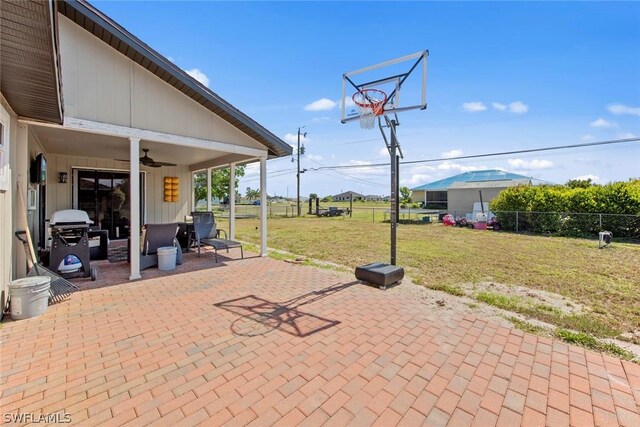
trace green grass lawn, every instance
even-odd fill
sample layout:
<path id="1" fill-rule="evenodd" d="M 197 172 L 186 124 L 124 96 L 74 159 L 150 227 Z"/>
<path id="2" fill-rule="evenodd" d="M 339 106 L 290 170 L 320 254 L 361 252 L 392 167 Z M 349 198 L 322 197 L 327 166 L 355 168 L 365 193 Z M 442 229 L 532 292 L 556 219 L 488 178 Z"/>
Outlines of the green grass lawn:
<path id="1" fill-rule="evenodd" d="M 562 295 L 587 307 L 587 312 L 582 315 L 565 315 L 549 310 L 543 304 L 524 308 L 514 305 L 512 309 L 557 325 L 601 336 L 614 336 L 621 333 L 640 329 L 640 245 L 616 243 L 608 249 L 598 250 L 596 241 L 592 240 L 537 236 L 446 227 L 439 224 L 422 225 L 399 225 L 397 261 L 416 282 L 436 289 L 449 290 L 455 294 L 459 289 L 476 283 L 490 281 L 548 291 Z M 389 224 L 380 222 L 380 215 L 373 223 L 371 211 L 362 210 L 355 213 L 353 218 L 325 218 L 309 217 L 270 219 L 268 223 L 268 243 L 270 247 L 317 259 L 353 267 L 375 261 L 389 261 Z M 237 239 L 259 244 L 259 219 L 243 219 L 237 221 Z M 495 301 L 497 306 L 509 309 L 503 299 L 487 299 L 487 295 L 479 293 L 473 296 L 485 303 Z M 383 209 L 383 204 L 372 204 Z"/>

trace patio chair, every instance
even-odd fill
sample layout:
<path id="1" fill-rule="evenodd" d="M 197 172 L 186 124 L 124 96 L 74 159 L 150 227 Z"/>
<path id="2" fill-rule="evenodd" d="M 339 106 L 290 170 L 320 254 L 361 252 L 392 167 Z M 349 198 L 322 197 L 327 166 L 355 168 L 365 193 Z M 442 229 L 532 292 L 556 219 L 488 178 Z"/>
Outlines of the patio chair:
<path id="1" fill-rule="evenodd" d="M 143 270 L 158 265 L 158 257 L 157 252 L 160 247 L 174 246 L 177 248 L 176 255 L 176 264 L 182 264 L 182 251 L 179 243 L 176 237 L 179 226 L 177 223 L 169 223 L 167 224 L 146 224 L 143 228 L 142 244 L 140 262 L 140 269 Z"/>
<path id="2" fill-rule="evenodd" d="M 198 256 L 200 256 L 200 249 L 203 244 L 214 248 L 216 263 L 218 262 L 217 251 L 223 249 L 228 252 L 230 248 L 240 248 L 241 252 L 241 258 L 244 258 L 242 244 L 236 241 L 228 240 L 226 231 L 221 229 L 217 229 L 214 213 L 207 210 L 207 212 L 192 212 L 193 224 L 193 229 L 190 241 L 198 248 Z M 221 232 L 225 238 L 220 238 Z"/>

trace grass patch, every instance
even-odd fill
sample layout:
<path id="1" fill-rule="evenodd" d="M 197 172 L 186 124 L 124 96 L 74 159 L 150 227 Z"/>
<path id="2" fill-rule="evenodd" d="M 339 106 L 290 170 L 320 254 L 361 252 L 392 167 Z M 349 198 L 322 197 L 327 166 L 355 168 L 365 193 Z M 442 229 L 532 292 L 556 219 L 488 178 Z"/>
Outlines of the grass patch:
<path id="1" fill-rule="evenodd" d="M 601 320 L 601 316 L 594 313 L 588 314 L 566 314 L 557 308 L 544 304 L 535 303 L 520 297 L 507 296 L 487 291 L 476 293 L 475 299 L 498 308 L 517 313 L 533 318 L 564 328 L 568 328 L 577 330 L 581 332 L 607 337 L 614 337 L 620 334 L 620 331 L 610 326 L 605 322 Z"/>
<path id="2" fill-rule="evenodd" d="M 568 343 L 582 346 L 589 349 L 601 352 L 605 352 L 626 360 L 635 360 L 634 355 L 630 352 L 614 344 L 602 342 L 594 337 L 590 335 L 580 332 L 574 332 L 560 328 L 555 331 L 556 337 Z"/>
<path id="3" fill-rule="evenodd" d="M 461 288 L 457 286 L 453 285 L 445 284 L 435 284 L 430 286 L 430 288 L 439 291 L 445 292 L 452 295 L 459 296 L 464 296 L 465 294 Z"/>
<path id="4" fill-rule="evenodd" d="M 544 334 L 547 330 L 546 328 L 539 326 L 533 324 L 529 322 L 521 320 L 515 317 L 504 317 L 508 320 L 513 324 L 516 328 L 529 333 L 540 335 Z"/>

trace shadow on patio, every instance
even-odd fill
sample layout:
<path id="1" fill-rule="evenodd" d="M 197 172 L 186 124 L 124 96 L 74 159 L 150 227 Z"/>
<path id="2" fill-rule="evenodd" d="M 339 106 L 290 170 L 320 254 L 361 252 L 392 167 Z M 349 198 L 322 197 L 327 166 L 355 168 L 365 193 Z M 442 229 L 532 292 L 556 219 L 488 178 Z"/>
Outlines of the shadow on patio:
<path id="1" fill-rule="evenodd" d="M 301 311 L 298 308 L 328 297 L 335 293 L 357 284 L 359 282 L 350 282 L 343 284 L 337 284 L 320 290 L 309 292 L 282 302 L 274 302 L 253 295 L 249 295 L 213 304 L 216 307 L 221 308 L 239 316 L 230 326 L 232 333 L 241 336 L 252 336 L 263 335 L 276 329 L 297 337 L 306 337 L 339 324 L 339 321 L 332 320 Z"/>

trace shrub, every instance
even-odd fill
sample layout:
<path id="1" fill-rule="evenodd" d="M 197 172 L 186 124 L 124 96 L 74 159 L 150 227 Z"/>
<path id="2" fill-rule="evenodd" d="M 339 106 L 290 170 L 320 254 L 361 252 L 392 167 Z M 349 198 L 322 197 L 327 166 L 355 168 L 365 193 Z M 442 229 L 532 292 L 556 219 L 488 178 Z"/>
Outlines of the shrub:
<path id="1" fill-rule="evenodd" d="M 594 215 L 569 215 L 561 214 L 568 212 L 580 214 L 594 213 L 624 215 L 640 215 L 640 179 L 624 182 L 617 182 L 605 185 L 577 185 L 573 182 L 571 186 L 518 186 L 503 190 L 490 204 L 492 211 L 496 212 L 503 229 L 508 230 L 516 230 L 515 216 L 506 212 L 520 211 L 518 219 L 518 230 L 539 233 L 556 234 L 568 236 L 592 236 L 601 230 L 599 217 Z M 619 221 L 605 227 L 619 237 L 637 237 L 640 233 L 640 219 L 636 221 Z"/>

